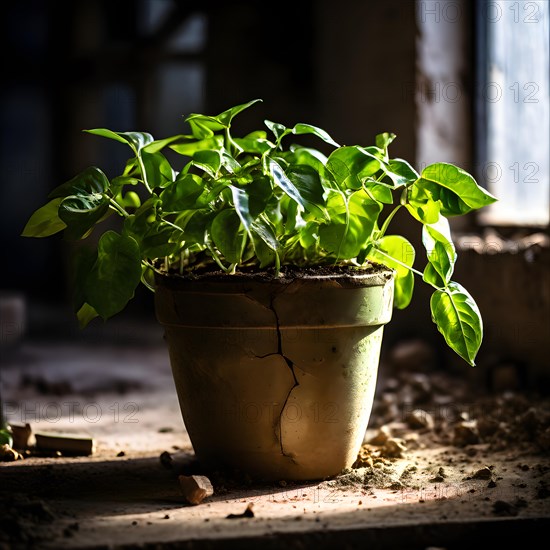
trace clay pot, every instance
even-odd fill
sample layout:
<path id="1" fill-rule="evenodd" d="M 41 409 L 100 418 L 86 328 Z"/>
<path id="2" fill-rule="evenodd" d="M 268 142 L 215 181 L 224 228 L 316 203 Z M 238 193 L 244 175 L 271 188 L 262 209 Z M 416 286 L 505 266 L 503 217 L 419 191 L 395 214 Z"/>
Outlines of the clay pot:
<path id="1" fill-rule="evenodd" d="M 156 275 L 156 316 L 165 329 L 174 379 L 185 424 L 198 459 L 206 467 L 235 469 L 261 480 L 314 480 L 336 475 L 353 464 L 363 439 L 372 407 L 383 329 L 391 318 L 393 295 L 393 271 L 384 270 L 359 275 L 315 276 L 292 279 L 263 280 L 229 275 L 215 279 L 191 280 L 176 276 Z"/>

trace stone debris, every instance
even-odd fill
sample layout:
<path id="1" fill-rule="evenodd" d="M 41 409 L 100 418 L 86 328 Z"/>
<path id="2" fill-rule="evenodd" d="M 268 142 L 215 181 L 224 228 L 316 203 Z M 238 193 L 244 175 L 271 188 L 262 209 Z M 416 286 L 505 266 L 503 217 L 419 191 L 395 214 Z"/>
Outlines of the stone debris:
<path id="1" fill-rule="evenodd" d="M 226 519 L 231 519 L 250 518 L 254 518 L 255 516 L 253 509 L 253 503 L 248 503 L 248 504 L 244 512 L 239 514 L 234 514 L 232 513 L 226 516 Z"/>
<path id="2" fill-rule="evenodd" d="M 391 431 L 388 426 L 384 425 L 378 429 L 378 431 L 375 436 L 368 441 L 369 444 L 376 446 L 383 446 L 391 437 Z"/>
<path id="3" fill-rule="evenodd" d="M 456 446 L 463 447 L 465 446 L 479 443 L 479 435 L 477 429 L 477 424 L 475 420 L 473 421 L 463 421 L 458 423 L 454 426 L 453 443 Z"/>
<path id="4" fill-rule="evenodd" d="M 61 455 L 74 456 L 88 456 L 94 454 L 95 444 L 93 438 L 87 434 L 83 433 L 72 433 L 52 431 L 35 432 L 36 446 L 36 450 L 43 453 L 61 453 Z"/>
<path id="5" fill-rule="evenodd" d="M 388 458 L 403 458 L 405 451 L 406 453 L 407 448 L 403 439 L 399 438 L 391 438 L 386 441 L 381 450 L 381 456 Z"/>
<path id="6" fill-rule="evenodd" d="M 432 415 L 426 411 L 422 409 L 415 409 L 406 415 L 405 420 L 408 426 L 412 429 L 425 429 L 432 430 L 435 424 L 434 419 Z"/>
<path id="7" fill-rule="evenodd" d="M 10 423 L 9 428 L 10 428 L 13 440 L 13 448 L 19 450 L 26 450 L 28 447 L 29 439 L 32 433 L 32 429 L 29 423 Z"/>
<path id="8" fill-rule="evenodd" d="M 167 469 L 172 469 L 173 463 L 173 459 L 171 455 L 168 451 L 165 451 L 161 453 L 159 458 L 160 460 L 161 465 Z"/>
<path id="9" fill-rule="evenodd" d="M 214 495 L 214 490 L 212 484 L 206 476 L 195 475 L 189 476 L 180 475 L 178 478 L 183 495 L 185 499 L 189 504 L 196 505 L 200 504 L 204 499 Z"/>
<path id="10" fill-rule="evenodd" d="M 471 475 L 472 479 L 489 480 L 492 478 L 492 470 L 488 467 L 483 467 L 474 472 L 472 476 Z"/>

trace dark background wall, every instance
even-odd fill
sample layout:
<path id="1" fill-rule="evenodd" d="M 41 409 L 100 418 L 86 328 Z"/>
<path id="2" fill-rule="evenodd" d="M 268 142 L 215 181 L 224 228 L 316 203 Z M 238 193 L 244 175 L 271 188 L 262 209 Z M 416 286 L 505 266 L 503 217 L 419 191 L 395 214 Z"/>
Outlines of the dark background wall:
<path id="1" fill-rule="evenodd" d="M 323 126 L 341 142 L 369 144 L 379 131 L 394 131 L 399 137 L 393 153 L 415 159 L 414 97 L 415 41 L 414 2 L 398 1 L 375 3 L 347 0 L 338 4 L 308 0 L 271 3 L 244 1 L 217 3 L 181 2 L 162 0 L 110 2 L 95 0 L 71 3 L 62 10 L 54 4 L 36 1 L 8 6 L 2 21 L 2 47 L 6 80 L 1 92 L 0 114 L 2 146 L 0 152 L 3 171 L 0 198 L 3 209 L 0 231 L 6 266 L 2 271 L 2 288 L 22 290 L 35 299 L 50 301 L 66 300 L 66 264 L 72 245 L 57 238 L 38 240 L 18 237 L 30 213 L 43 202 L 49 190 L 92 163 L 106 168 L 114 177 L 128 157 L 124 147 L 81 133 L 83 128 L 106 127 L 121 131 L 133 129 L 152 132 L 157 138 L 184 130 L 182 116 L 198 110 L 215 114 L 230 106 L 258 97 L 265 102 L 239 118 L 242 129 L 262 126 L 264 117 L 290 124 L 301 121 Z M 388 41 L 389 34 L 400 39 Z"/>

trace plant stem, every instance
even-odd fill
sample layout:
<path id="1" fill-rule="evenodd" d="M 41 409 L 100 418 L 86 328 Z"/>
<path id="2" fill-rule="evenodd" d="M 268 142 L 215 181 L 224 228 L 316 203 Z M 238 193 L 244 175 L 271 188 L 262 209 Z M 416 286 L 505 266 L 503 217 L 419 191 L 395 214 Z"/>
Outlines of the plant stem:
<path id="1" fill-rule="evenodd" d="M 227 273 L 229 269 L 225 267 L 217 255 L 217 254 L 213 248 L 210 243 L 207 243 L 207 247 L 210 252 L 211 253 L 214 260 L 217 264 L 223 271 Z"/>
<path id="2" fill-rule="evenodd" d="M 423 277 L 423 273 L 404 263 L 389 255 L 378 248 L 375 247 L 376 251 L 382 255 L 390 259 L 400 265 L 411 271 L 417 275 L 421 277 Z"/>
<path id="3" fill-rule="evenodd" d="M 167 220 L 163 218 L 162 221 L 162 222 L 167 224 L 176 229 L 182 232 L 183 232 L 183 230 L 182 228 Z"/>
<path id="4" fill-rule="evenodd" d="M 397 212 L 402 206 L 401 204 L 398 204 L 392 211 L 388 216 L 384 222 L 384 223 L 380 231 L 378 238 L 382 238 L 385 234 L 388 228 L 389 224 Z"/>
<path id="5" fill-rule="evenodd" d="M 147 177 L 146 172 L 141 155 L 137 154 L 136 153 L 136 158 L 137 158 L 142 176 L 142 180 L 149 194 L 153 193 L 147 181 Z"/>
<path id="6" fill-rule="evenodd" d="M 117 212 L 121 215 L 126 218 L 129 217 L 129 214 L 113 199 L 109 197 L 109 202 L 111 207 Z"/>

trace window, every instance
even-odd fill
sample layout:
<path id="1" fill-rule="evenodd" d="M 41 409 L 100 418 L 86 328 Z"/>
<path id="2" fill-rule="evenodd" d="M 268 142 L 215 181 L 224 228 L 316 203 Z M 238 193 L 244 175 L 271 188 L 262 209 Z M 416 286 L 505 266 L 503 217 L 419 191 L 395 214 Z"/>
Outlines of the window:
<path id="1" fill-rule="evenodd" d="M 549 76 L 550 60 L 549 37 L 549 3 L 545 0 L 536 1 L 484 0 L 476 3 L 479 42 L 477 52 L 478 74 L 476 94 L 479 147 L 478 152 L 479 178 L 500 201 L 480 213 L 480 221 L 492 225 L 520 225 L 547 226 L 550 220 L 550 105 Z"/>

